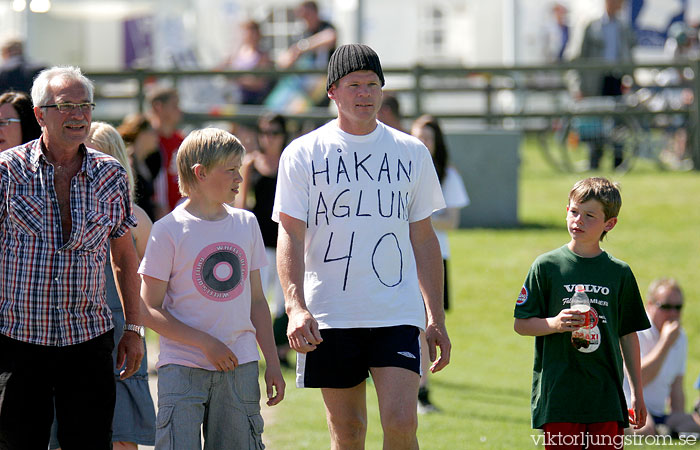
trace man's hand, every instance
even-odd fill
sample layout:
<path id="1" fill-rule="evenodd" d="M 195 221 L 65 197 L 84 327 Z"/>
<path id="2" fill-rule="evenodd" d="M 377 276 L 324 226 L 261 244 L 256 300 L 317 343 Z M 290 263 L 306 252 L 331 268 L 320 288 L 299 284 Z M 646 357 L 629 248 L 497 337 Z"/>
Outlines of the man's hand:
<path id="1" fill-rule="evenodd" d="M 291 67 L 297 60 L 301 54 L 301 53 L 296 43 L 289 48 L 281 53 L 277 60 L 277 66 L 282 69 L 287 69 Z"/>
<path id="2" fill-rule="evenodd" d="M 425 333 L 428 349 L 430 361 L 434 363 L 429 367 L 432 373 L 438 372 L 448 365 L 450 361 L 451 343 L 444 324 L 439 325 L 434 323 L 431 323 L 427 325 Z M 438 358 L 437 350 L 438 346 L 440 349 L 440 353 Z"/>
<path id="3" fill-rule="evenodd" d="M 126 361 L 126 367 L 120 373 L 120 379 L 122 380 L 126 379 L 135 373 L 139 369 L 144 353 L 144 343 L 141 337 L 136 332 L 125 330 L 118 345 L 117 356 L 117 361 L 116 368 L 121 368 Z"/>
<path id="4" fill-rule="evenodd" d="M 289 322 L 287 330 L 287 335 L 289 342 L 291 348 L 300 353 L 306 353 L 315 350 L 317 345 L 323 341 L 320 333 L 318 323 L 313 317 L 309 311 L 305 309 L 298 309 L 288 313 L 289 318 Z"/>
<path id="5" fill-rule="evenodd" d="M 668 342 L 669 345 L 672 345 L 680 335 L 681 326 L 679 320 L 665 321 L 660 332 L 660 340 L 664 340 Z"/>

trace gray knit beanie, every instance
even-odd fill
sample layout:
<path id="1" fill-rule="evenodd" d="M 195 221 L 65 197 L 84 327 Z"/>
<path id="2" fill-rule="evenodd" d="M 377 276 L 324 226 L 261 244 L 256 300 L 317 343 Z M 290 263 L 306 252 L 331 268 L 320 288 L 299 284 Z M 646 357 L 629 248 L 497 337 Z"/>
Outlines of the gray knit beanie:
<path id="1" fill-rule="evenodd" d="M 385 82 L 381 65 L 379 58 L 375 51 L 368 46 L 363 44 L 349 44 L 340 46 L 336 49 L 330 58 L 328 68 L 327 92 L 336 81 L 353 72 L 363 70 L 369 70 L 375 72 L 379 78 L 383 87 Z"/>

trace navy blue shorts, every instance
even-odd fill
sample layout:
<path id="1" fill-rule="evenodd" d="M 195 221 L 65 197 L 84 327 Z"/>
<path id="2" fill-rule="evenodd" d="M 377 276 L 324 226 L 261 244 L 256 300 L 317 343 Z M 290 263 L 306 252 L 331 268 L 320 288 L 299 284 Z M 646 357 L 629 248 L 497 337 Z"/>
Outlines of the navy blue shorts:
<path id="1" fill-rule="evenodd" d="M 419 328 L 407 325 L 375 328 L 325 329 L 320 330 L 323 341 L 314 351 L 297 355 L 297 387 L 326 388 L 350 388 L 358 385 L 369 376 L 369 369 L 373 367 L 398 367 L 410 370 L 420 375 L 420 357 Z"/>

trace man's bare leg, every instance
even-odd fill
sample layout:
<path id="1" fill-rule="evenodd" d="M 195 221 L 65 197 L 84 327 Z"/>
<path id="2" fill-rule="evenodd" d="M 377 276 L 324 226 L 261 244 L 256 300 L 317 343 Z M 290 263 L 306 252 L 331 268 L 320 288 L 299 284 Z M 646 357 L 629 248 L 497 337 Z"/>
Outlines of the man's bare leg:
<path id="1" fill-rule="evenodd" d="M 326 410 L 327 421 L 331 439 L 331 450 L 364 450 L 367 425 L 366 400 L 366 382 L 364 381 L 355 387 L 344 389 L 321 388 Z"/>
<path id="2" fill-rule="evenodd" d="M 379 367 L 370 369 L 377 392 L 382 426 L 384 434 L 384 450 L 391 450 L 396 449 L 407 450 L 419 448 L 416 432 L 418 424 L 417 417 L 417 399 L 418 387 L 420 378 L 418 374 L 410 370 L 396 367 Z"/>

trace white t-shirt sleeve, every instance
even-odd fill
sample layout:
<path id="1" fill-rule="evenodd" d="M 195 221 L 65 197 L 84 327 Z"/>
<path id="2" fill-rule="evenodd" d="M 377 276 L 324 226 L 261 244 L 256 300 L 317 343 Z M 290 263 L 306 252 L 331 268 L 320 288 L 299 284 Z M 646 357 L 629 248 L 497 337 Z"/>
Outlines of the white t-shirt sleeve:
<path id="1" fill-rule="evenodd" d="M 445 208 L 445 201 L 443 197 L 442 190 L 431 157 L 426 147 L 422 146 L 422 150 L 419 150 L 419 172 L 409 204 L 409 222 L 413 223 L 424 219 L 431 216 L 433 212 Z"/>
<path id="2" fill-rule="evenodd" d="M 310 162 L 305 160 L 305 153 L 296 143 L 292 143 L 282 154 L 279 165 L 275 197 L 272 216 L 272 220 L 279 223 L 279 214 L 283 213 L 292 217 L 306 222 L 308 217 L 309 181 L 308 173 Z"/>
<path id="3" fill-rule="evenodd" d="M 456 168 L 449 166 L 446 170 L 445 176 L 442 183 L 442 192 L 445 200 L 446 208 L 462 208 L 468 206 L 470 202 L 463 180 Z"/>
<path id="4" fill-rule="evenodd" d="M 145 275 L 164 281 L 169 281 L 172 272 L 175 248 L 174 248 L 172 236 L 168 233 L 167 228 L 162 222 L 156 222 L 153 227 L 148 241 L 144 256 L 139 267 L 138 273 Z"/>

